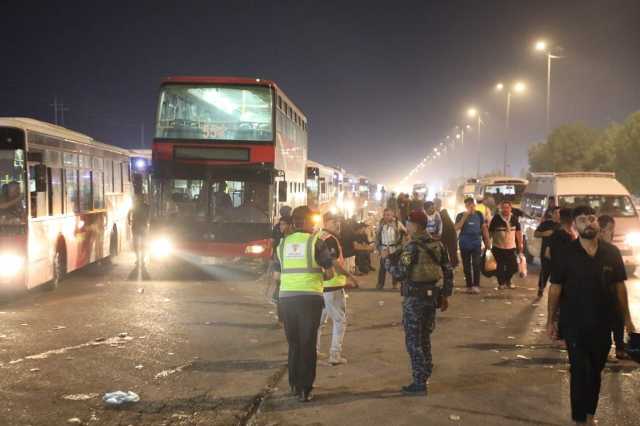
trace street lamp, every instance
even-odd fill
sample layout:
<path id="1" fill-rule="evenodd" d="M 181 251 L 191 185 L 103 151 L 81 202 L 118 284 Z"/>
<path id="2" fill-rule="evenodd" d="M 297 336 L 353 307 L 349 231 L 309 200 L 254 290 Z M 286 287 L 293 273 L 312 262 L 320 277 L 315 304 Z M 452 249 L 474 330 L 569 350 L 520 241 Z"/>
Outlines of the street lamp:
<path id="1" fill-rule="evenodd" d="M 510 124 L 510 112 L 511 100 L 512 92 L 516 94 L 523 94 L 526 90 L 526 84 L 521 81 L 516 81 L 511 87 L 506 89 L 507 93 L 506 100 L 505 125 L 505 143 L 504 150 L 503 169 L 503 173 L 506 177 L 507 171 L 507 166 L 508 148 Z M 501 92 L 505 89 L 505 85 L 499 82 L 496 86 L 497 91 Z"/>
<path id="2" fill-rule="evenodd" d="M 546 106 L 546 130 L 548 135 L 550 128 L 550 119 L 551 97 L 551 63 L 552 59 L 558 59 L 562 57 L 552 54 L 554 48 L 549 48 L 548 43 L 544 40 L 539 40 L 535 43 L 534 47 L 537 52 L 540 52 L 545 54 L 547 58 L 547 83 Z M 556 46 L 555 50 L 560 50 Z"/>

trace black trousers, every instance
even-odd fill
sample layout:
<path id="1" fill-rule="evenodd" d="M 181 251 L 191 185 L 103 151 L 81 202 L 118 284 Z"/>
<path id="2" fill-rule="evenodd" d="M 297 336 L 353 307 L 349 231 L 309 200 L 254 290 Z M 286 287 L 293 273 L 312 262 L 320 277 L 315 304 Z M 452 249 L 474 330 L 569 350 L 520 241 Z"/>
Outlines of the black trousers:
<path id="1" fill-rule="evenodd" d="M 324 307 L 324 300 L 322 294 L 310 296 L 280 297 L 279 302 L 286 336 L 288 344 L 288 364 L 289 386 L 299 391 L 312 389 L 316 374 L 317 352 L 316 353 L 318 332 L 320 324 L 322 311 Z"/>
<path id="2" fill-rule="evenodd" d="M 545 257 L 541 257 L 541 269 L 539 275 L 539 281 L 538 285 L 540 291 L 545 289 L 551 274 L 551 260 Z"/>
<path id="3" fill-rule="evenodd" d="M 473 249 L 460 249 L 461 254 L 466 285 L 467 288 L 476 287 L 480 287 L 480 279 L 482 256 L 480 247 Z"/>
<path id="4" fill-rule="evenodd" d="M 496 274 L 499 284 L 504 285 L 508 284 L 511 280 L 514 274 L 518 271 L 518 267 L 516 253 L 516 249 L 507 249 L 493 248 L 492 251 L 497 263 L 497 269 Z"/>
<path id="5" fill-rule="evenodd" d="M 385 258 L 381 257 L 380 258 L 380 263 L 378 273 L 377 288 L 380 289 L 384 288 L 385 283 L 386 279 L 387 269 L 386 271 L 384 260 L 385 262 Z M 395 287 L 397 284 L 397 279 L 396 279 L 392 277 L 392 285 Z"/>
<path id="6" fill-rule="evenodd" d="M 567 338 L 566 340 L 569 357 L 571 377 L 570 382 L 570 388 L 572 419 L 577 422 L 585 422 L 587 415 L 595 415 L 598 403 L 601 383 L 601 375 L 606 363 L 611 345 L 610 334 L 601 332 L 578 338 Z"/>
<path id="7" fill-rule="evenodd" d="M 625 325 L 625 321 L 623 315 L 617 315 L 616 319 L 613 321 L 612 328 L 613 335 L 616 348 L 616 351 L 625 351 L 625 344 L 624 339 L 625 335 L 624 331 Z"/>

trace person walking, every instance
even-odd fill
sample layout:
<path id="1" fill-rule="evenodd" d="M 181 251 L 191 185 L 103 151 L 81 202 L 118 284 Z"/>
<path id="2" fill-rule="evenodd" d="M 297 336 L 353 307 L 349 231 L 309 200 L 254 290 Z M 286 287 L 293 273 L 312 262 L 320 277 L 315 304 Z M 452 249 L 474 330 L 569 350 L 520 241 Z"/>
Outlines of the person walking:
<path id="1" fill-rule="evenodd" d="M 144 272 L 146 269 L 145 261 L 146 251 L 146 238 L 149 230 L 150 214 L 150 207 L 145 201 L 143 194 L 137 194 L 133 206 L 130 212 L 129 220 L 131 229 L 133 246 L 136 257 L 136 267 Z"/>
<path id="2" fill-rule="evenodd" d="M 316 375 L 318 331 L 320 324 L 324 302 L 323 293 L 323 282 L 332 279 L 334 275 L 334 261 L 325 243 L 314 230 L 315 225 L 313 212 L 306 205 L 295 208 L 292 214 L 294 229 L 293 233 L 283 238 L 277 249 L 277 257 L 274 267 L 281 282 L 279 298 L 285 333 L 288 344 L 288 368 L 290 389 L 300 402 L 309 402 L 312 398 L 312 390 Z"/>
<path id="3" fill-rule="evenodd" d="M 594 418 L 597 408 L 600 393 L 601 375 L 607 360 L 611 344 L 611 320 L 617 315 L 623 316 L 628 333 L 635 332 L 635 327 L 631 319 L 625 282 L 627 278 L 623 259 L 618 248 L 598 238 L 600 229 L 594 209 L 589 206 L 581 206 L 574 209 L 573 213 L 574 223 L 579 235 L 561 255 L 561 260 L 556 262 L 552 271 L 548 300 L 548 316 L 547 331 L 551 339 L 556 339 L 560 330 L 567 345 L 570 367 L 570 395 L 572 419 L 578 424 L 596 424 Z M 560 317 L 559 328 L 554 321 L 559 309 Z"/>
<path id="4" fill-rule="evenodd" d="M 401 193 L 399 194 L 397 202 L 399 220 L 403 223 L 402 224 L 406 226 L 408 216 L 410 212 L 410 201 L 407 194 Z"/>
<path id="5" fill-rule="evenodd" d="M 511 289 L 515 288 L 511 280 L 513 276 L 518 270 L 518 257 L 523 255 L 523 242 L 521 226 L 517 218 L 512 212 L 512 205 L 510 201 L 505 200 L 501 203 L 500 210 L 493 218 L 489 226 L 489 232 L 492 244 L 488 246 L 492 251 L 497 263 L 497 269 L 496 273 L 498 281 L 499 289 L 503 289 L 507 288 Z"/>
<path id="6" fill-rule="evenodd" d="M 426 213 L 427 221 L 427 231 L 431 236 L 435 240 L 440 240 L 442 237 L 442 219 L 439 212 L 436 210 L 435 205 L 433 201 L 425 201 L 422 207 Z"/>
<path id="7" fill-rule="evenodd" d="M 442 221 L 442 236 L 441 240 L 448 251 L 451 265 L 453 269 L 457 268 L 459 262 L 458 253 L 458 238 L 454 223 L 447 210 L 442 208 L 442 200 L 436 197 L 433 201 L 436 212 L 440 214 Z"/>
<path id="8" fill-rule="evenodd" d="M 383 217 L 376 231 L 376 245 L 380 255 L 380 261 L 376 288 L 382 290 L 385 284 L 387 272 L 385 265 L 385 259 L 401 248 L 403 240 L 407 233 L 404 226 L 395 216 L 391 208 L 386 208 L 383 213 Z M 392 275 L 392 288 L 397 289 L 397 281 Z"/>
<path id="9" fill-rule="evenodd" d="M 392 192 L 386 202 L 386 208 L 391 210 L 394 214 L 396 217 L 398 214 L 398 204 L 396 196 L 396 194 Z"/>
<path id="10" fill-rule="evenodd" d="M 401 389 L 405 395 L 427 395 L 427 383 L 432 373 L 433 365 L 431 347 L 431 333 L 435 330 L 437 308 L 444 312 L 448 309 L 448 300 L 453 290 L 453 271 L 450 265 L 447 251 L 441 242 L 432 239 L 426 230 L 427 220 L 425 212 L 417 209 L 409 215 L 408 230 L 411 240 L 403 247 L 397 267 L 391 267 L 393 273 L 402 282 L 403 310 L 403 319 L 406 348 L 410 358 L 413 382 Z M 440 281 L 444 282 L 441 288 L 437 285 Z"/>
<path id="11" fill-rule="evenodd" d="M 345 289 L 349 284 L 357 289 L 359 285 L 355 277 L 344 268 L 344 260 L 342 246 L 339 239 L 340 223 L 339 219 L 331 213 L 326 213 L 323 217 L 324 227 L 319 238 L 324 241 L 334 261 L 335 273 L 334 277 L 323 282 L 323 292 L 324 304 L 318 334 L 317 352 L 321 353 L 320 337 L 323 326 L 330 317 L 333 324 L 329 364 L 334 365 L 346 364 L 347 360 L 342 355 L 342 348 L 347 325 L 346 308 L 346 296 Z"/>
<path id="12" fill-rule="evenodd" d="M 615 315 L 612 319 L 612 325 L 611 325 L 615 346 L 615 355 L 616 359 L 621 360 L 629 359 L 629 357 L 625 351 L 624 330 L 624 317 L 620 315 Z M 610 244 L 612 244 L 615 233 L 615 229 L 616 225 L 615 220 L 612 216 L 606 215 L 602 215 L 598 217 L 598 223 L 600 228 L 600 232 L 599 236 L 600 240 Z M 620 313 L 618 308 L 616 313 Z"/>
<path id="13" fill-rule="evenodd" d="M 541 263 L 541 269 L 539 274 L 538 289 L 537 295 L 539 299 L 542 297 L 551 273 L 551 264 L 550 245 L 551 237 L 555 231 L 560 227 L 560 210 L 557 206 L 550 209 L 550 214 L 548 219 L 544 220 L 540 224 L 536 229 L 534 233 L 534 238 L 542 238 L 540 255 Z"/>
<path id="14" fill-rule="evenodd" d="M 482 253 L 482 241 L 485 241 L 485 247 L 489 247 L 488 229 L 484 217 L 483 213 L 477 210 L 475 202 L 473 198 L 470 197 L 465 199 L 465 212 L 458 214 L 456 218 L 455 229 L 460 232 L 459 237 L 459 244 L 463 267 L 467 292 L 476 294 L 480 294 L 480 284 Z"/>

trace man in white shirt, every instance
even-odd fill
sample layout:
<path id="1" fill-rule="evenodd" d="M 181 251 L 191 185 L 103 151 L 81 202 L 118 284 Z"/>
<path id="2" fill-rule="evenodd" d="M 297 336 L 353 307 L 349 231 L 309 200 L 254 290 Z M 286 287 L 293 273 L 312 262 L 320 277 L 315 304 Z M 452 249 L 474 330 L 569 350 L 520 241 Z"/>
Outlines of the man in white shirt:
<path id="1" fill-rule="evenodd" d="M 442 236 L 442 219 L 435 207 L 434 202 L 430 201 L 424 202 L 424 209 L 426 213 L 427 219 L 427 230 L 428 232 L 434 240 L 439 241 Z"/>
<path id="2" fill-rule="evenodd" d="M 384 209 L 383 218 L 378 227 L 376 234 L 376 245 L 380 253 L 380 263 L 377 286 L 377 289 L 383 289 L 385 282 L 387 273 L 384 262 L 384 259 L 402 247 L 402 242 L 407 233 L 406 229 L 402 223 L 396 218 L 394 213 L 390 208 Z M 392 285 L 395 290 L 397 287 L 397 280 L 392 277 Z"/>

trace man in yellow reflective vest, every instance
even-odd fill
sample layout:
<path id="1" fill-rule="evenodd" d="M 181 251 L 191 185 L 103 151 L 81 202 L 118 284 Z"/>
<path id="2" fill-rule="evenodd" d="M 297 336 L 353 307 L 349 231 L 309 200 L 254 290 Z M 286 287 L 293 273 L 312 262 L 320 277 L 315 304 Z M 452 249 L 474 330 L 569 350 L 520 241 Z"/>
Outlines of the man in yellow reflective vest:
<path id="1" fill-rule="evenodd" d="M 332 279 L 323 282 L 324 307 L 322 315 L 318 337 L 318 353 L 320 353 L 320 337 L 322 327 L 329 317 L 333 324 L 329 364 L 334 365 L 346 364 L 347 360 L 342 357 L 342 347 L 347 325 L 346 310 L 346 300 L 345 287 L 358 287 L 358 283 L 354 276 L 345 269 L 341 242 L 338 237 L 340 233 L 340 222 L 337 216 L 329 212 L 323 216 L 324 227 L 319 238 L 324 241 L 332 256 L 336 273 Z"/>
<path id="2" fill-rule="evenodd" d="M 305 206 L 295 208 L 292 215 L 294 227 L 294 232 L 282 239 L 276 250 L 277 256 L 274 266 L 281 283 L 279 297 L 286 338 L 289 346 L 288 355 L 288 363 L 289 383 L 292 393 L 297 396 L 299 401 L 306 402 L 312 399 L 312 390 L 316 375 L 318 330 L 324 305 L 323 292 L 323 282 L 332 279 L 334 275 L 334 261 L 325 244 L 314 231 L 315 224 L 312 210 Z"/>

